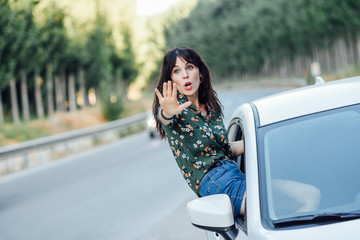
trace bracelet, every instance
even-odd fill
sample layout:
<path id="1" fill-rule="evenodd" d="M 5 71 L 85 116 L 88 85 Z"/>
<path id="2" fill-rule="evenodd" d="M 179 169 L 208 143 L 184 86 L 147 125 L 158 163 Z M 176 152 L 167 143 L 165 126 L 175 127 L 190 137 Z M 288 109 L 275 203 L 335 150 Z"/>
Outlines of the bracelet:
<path id="1" fill-rule="evenodd" d="M 165 117 L 163 113 L 163 108 L 162 110 L 161 108 L 160 113 L 163 119 L 168 120 L 169 121 L 173 119 L 175 115 L 174 115 L 170 118 Z"/>

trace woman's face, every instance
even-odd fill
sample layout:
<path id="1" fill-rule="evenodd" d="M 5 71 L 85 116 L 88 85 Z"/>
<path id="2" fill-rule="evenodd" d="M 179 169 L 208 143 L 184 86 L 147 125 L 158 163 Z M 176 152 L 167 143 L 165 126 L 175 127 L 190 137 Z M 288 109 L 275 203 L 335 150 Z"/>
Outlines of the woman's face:
<path id="1" fill-rule="evenodd" d="M 178 57 L 177 56 L 175 65 L 172 70 L 171 74 L 171 78 L 174 83 L 176 83 L 178 91 L 183 94 L 187 96 L 189 101 L 190 100 L 189 98 L 198 97 L 198 91 L 200 83 L 200 77 L 202 77 L 201 73 L 199 71 L 198 67 L 191 63 L 187 63 L 184 59 Z"/>

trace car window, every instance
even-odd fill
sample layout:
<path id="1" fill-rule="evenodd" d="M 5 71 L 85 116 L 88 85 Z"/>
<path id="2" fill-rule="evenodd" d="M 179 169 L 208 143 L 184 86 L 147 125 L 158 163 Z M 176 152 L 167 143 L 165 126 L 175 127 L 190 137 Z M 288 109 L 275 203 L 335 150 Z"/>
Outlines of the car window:
<path id="1" fill-rule="evenodd" d="M 261 180 L 263 184 L 262 192 L 266 200 L 262 209 L 267 209 L 263 213 L 272 220 L 312 213 L 347 212 L 360 210 L 360 176 L 359 172 L 360 166 L 360 108 L 358 104 L 350 107 L 329 111 L 291 120 L 265 127 L 261 131 L 261 166 L 262 171 Z M 311 208 L 303 209 L 301 205 L 303 201 L 288 194 L 289 186 L 296 186 L 297 195 L 306 198 L 314 191 L 319 195 L 316 203 Z M 309 194 L 306 189 L 311 189 Z"/>

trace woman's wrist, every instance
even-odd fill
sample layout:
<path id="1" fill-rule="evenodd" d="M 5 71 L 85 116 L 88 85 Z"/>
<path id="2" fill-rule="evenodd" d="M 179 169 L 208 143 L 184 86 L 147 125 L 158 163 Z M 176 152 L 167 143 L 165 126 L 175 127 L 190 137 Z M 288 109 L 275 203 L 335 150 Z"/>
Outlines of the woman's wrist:
<path id="1" fill-rule="evenodd" d="M 175 115 L 173 115 L 170 117 L 169 118 L 165 112 L 165 115 L 163 109 L 161 109 L 160 112 L 161 116 L 164 120 L 168 120 L 169 121 L 173 119 Z"/>

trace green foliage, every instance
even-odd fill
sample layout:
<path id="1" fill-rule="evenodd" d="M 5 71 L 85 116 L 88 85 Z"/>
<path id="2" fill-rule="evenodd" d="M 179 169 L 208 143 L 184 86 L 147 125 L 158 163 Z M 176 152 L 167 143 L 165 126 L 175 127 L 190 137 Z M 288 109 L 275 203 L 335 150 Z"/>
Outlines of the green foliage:
<path id="1" fill-rule="evenodd" d="M 347 39 L 347 43 L 352 44 L 357 40 L 360 28 L 360 0 L 293 0 L 199 0 L 189 15 L 189 11 L 194 5 L 194 0 L 183 1 L 169 13 L 165 25 L 166 48 L 160 32 L 162 27 L 151 24 L 145 28 L 149 33 L 148 48 L 134 46 L 132 23 L 134 19 L 134 1 L 126 0 L 110 4 L 111 0 L 96 1 L 94 9 L 86 0 L 73 1 L 37 0 L 0 0 L 0 90 L 2 94 L 5 111 L 10 112 L 9 96 L 9 79 L 18 75 L 20 69 L 26 71 L 27 76 L 32 76 L 36 73 L 42 74 L 43 79 L 53 81 L 53 74 L 63 73 L 76 75 L 81 68 L 85 73 L 86 90 L 90 88 L 100 89 L 102 100 L 115 95 L 119 96 L 118 88 L 127 88 L 137 77 L 141 68 L 142 74 L 139 79 L 149 76 L 154 65 L 160 66 L 161 56 L 160 51 L 177 46 L 189 46 L 198 51 L 206 60 L 215 76 L 219 78 L 257 72 L 267 65 L 275 66 L 286 59 L 302 56 L 310 58 L 317 47 L 329 47 L 340 38 Z M 80 14 L 74 10 L 80 2 L 89 8 L 83 9 L 87 14 Z M 47 63 L 52 67 L 49 77 L 45 77 Z M 41 88 L 43 98 L 48 95 L 44 83 Z M 29 91 L 34 91 L 34 81 L 29 81 Z M 30 97 L 30 109 L 34 110 L 34 99 Z M 151 77 L 157 79 L 158 68 Z M 358 59 L 358 53 L 354 50 L 354 58 Z M 113 9 L 106 9 L 109 4 Z"/>
<path id="2" fill-rule="evenodd" d="M 306 75 L 306 81 L 307 85 L 313 85 L 315 82 L 315 78 L 311 73 L 309 70 Z"/>
<path id="3" fill-rule="evenodd" d="M 115 94 L 113 96 L 106 98 L 102 101 L 101 106 L 101 111 L 104 118 L 110 121 L 120 118 L 120 114 L 123 112 L 124 108 L 124 107 L 121 101 L 118 101 L 118 100 Z"/>
<path id="4" fill-rule="evenodd" d="M 45 63 L 51 62 L 56 70 L 60 64 L 66 64 L 62 61 L 65 59 L 64 53 L 65 55 L 69 42 L 69 41 L 66 35 L 66 30 L 64 24 L 65 16 L 65 12 L 60 8 L 53 2 L 48 8 L 44 9 L 43 14 L 46 16 L 45 21 L 42 25 L 39 26 L 38 41 L 38 50 L 36 54 L 39 60 L 37 65 L 39 65 L 45 68 Z"/>
<path id="5" fill-rule="evenodd" d="M 33 10 L 35 5 L 34 1 L 29 3 L 20 5 L 16 11 L 18 16 L 17 20 L 22 23 L 16 31 L 20 40 L 21 44 L 18 51 L 16 55 L 17 57 L 17 70 L 32 71 L 38 64 L 42 64 L 40 55 L 38 57 L 39 46 L 38 37 L 39 31 L 38 33 L 38 28 L 35 23 L 33 19 Z"/>
<path id="6" fill-rule="evenodd" d="M 124 79 L 125 83 L 128 85 L 134 81 L 138 73 L 138 70 L 135 61 L 135 55 L 133 51 L 130 30 L 126 27 L 124 31 L 123 30 L 125 48 L 121 53 L 121 57 L 119 57 L 119 62 L 114 61 L 114 67 L 118 67 L 120 66 L 122 70 L 122 79 Z M 115 64 L 118 63 L 118 66 Z"/>
<path id="7" fill-rule="evenodd" d="M 7 86 L 11 77 L 15 76 L 16 69 L 19 64 L 20 59 L 18 54 L 25 39 L 26 34 L 24 32 L 26 21 L 20 17 L 23 15 L 21 10 L 16 9 L 12 10 L 8 1 L 1 1 L 0 14 L 0 49 L 0 90 Z"/>
<path id="8" fill-rule="evenodd" d="M 331 46 L 338 38 L 354 39 L 360 31 L 360 1 L 354 0 L 320 0 L 316 1 L 304 0 L 289 1 L 285 0 L 221 0 L 199 0 L 197 5 L 192 11 L 188 17 L 172 23 L 166 27 L 165 32 L 167 43 L 167 49 L 177 46 L 189 46 L 198 51 L 207 61 L 214 73 L 221 77 L 231 76 L 235 73 L 257 73 L 264 65 L 269 59 L 272 64 L 277 65 L 283 57 L 306 56 L 311 57 L 314 47 Z"/>
<path id="9" fill-rule="evenodd" d="M 7 71 L 5 63 L 6 63 L 7 59 L 6 59 L 8 43 L 8 39 L 7 36 L 11 30 L 10 27 L 11 17 L 12 13 L 10 9 L 10 7 L 7 1 L 0 1 L 0 92 L 7 84 L 8 83 L 6 79 Z"/>
<path id="10" fill-rule="evenodd" d="M 118 28 L 113 28 L 114 22 L 114 12 L 109 15 L 109 8 L 105 11 L 98 0 L 96 6 L 96 18 L 79 24 L 76 14 L 71 16 L 72 8 L 77 6 L 77 3 L 66 3 L 49 0 L 40 1 L 34 0 L 0 0 L 0 90 L 4 99 L 9 99 L 9 81 L 13 76 L 16 81 L 21 69 L 28 76 L 41 75 L 42 79 L 53 81 L 55 74 L 64 73 L 65 77 L 71 74 L 76 78 L 80 68 L 84 71 L 86 88 L 98 88 L 103 85 L 107 88 L 115 85 L 120 81 L 127 82 L 121 86 L 126 86 L 135 80 L 138 73 L 138 67 L 135 63 L 135 57 L 132 46 L 132 37 L 129 25 L 131 23 L 122 20 L 120 38 L 123 37 L 124 43 L 121 49 L 116 46 L 113 35 L 114 31 L 120 32 Z M 42 84 L 41 89 L 43 99 L 48 97 L 46 85 Z M 28 91 L 34 91 L 34 81 L 28 81 Z M 103 99 L 109 97 L 113 92 L 101 91 Z M 3 101 L 5 111 L 10 111 L 9 101 Z M 30 110 L 34 110 L 35 99 L 30 98 Z M 117 5 L 124 7 L 127 3 L 122 2 Z M 83 6 L 87 6 L 88 2 L 82 1 Z M 47 66 L 51 66 L 51 70 L 47 72 Z M 67 89 L 62 90 L 67 94 Z M 134 2 L 127 0 L 129 4 Z"/>
<path id="11" fill-rule="evenodd" d="M 86 46 L 87 54 L 86 64 L 87 66 L 87 83 L 88 87 L 92 86 L 95 87 L 99 86 L 101 81 L 108 81 L 111 77 L 111 64 L 110 60 L 111 54 L 111 47 L 108 43 L 108 39 L 110 34 L 105 28 L 105 16 L 99 15 L 94 29 L 90 32 Z"/>

